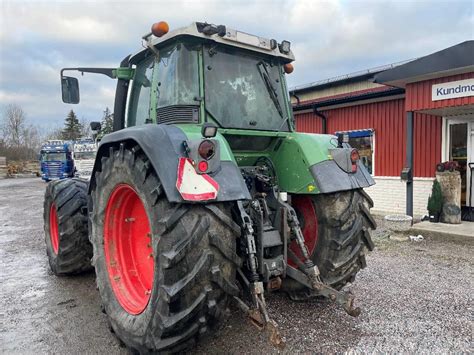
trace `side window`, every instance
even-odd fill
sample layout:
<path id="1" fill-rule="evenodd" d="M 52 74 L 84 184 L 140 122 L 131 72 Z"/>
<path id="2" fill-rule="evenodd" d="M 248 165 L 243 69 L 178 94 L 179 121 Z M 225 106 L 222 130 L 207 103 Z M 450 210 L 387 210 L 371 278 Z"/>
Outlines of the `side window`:
<path id="1" fill-rule="evenodd" d="M 128 127 L 145 124 L 148 118 L 150 120 L 150 103 L 152 80 L 153 70 L 155 62 L 154 59 L 154 55 L 136 66 L 132 89 L 129 101 L 127 124 Z"/>
<path id="2" fill-rule="evenodd" d="M 197 105 L 199 104 L 195 99 L 199 94 L 198 51 L 190 45 L 184 44 L 178 44 L 160 50 L 160 61 L 157 65 L 157 107 L 160 108 L 175 105 Z"/>

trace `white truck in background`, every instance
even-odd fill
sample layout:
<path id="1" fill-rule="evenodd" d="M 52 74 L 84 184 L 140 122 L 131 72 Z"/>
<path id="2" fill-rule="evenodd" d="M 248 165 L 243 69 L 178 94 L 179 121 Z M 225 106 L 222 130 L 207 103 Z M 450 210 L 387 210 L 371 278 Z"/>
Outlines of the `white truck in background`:
<path id="1" fill-rule="evenodd" d="M 75 176 L 78 177 L 89 180 L 91 176 L 94 164 L 97 151 L 97 143 L 91 138 L 82 138 L 74 142 L 73 149 L 73 154 L 75 170 Z"/>

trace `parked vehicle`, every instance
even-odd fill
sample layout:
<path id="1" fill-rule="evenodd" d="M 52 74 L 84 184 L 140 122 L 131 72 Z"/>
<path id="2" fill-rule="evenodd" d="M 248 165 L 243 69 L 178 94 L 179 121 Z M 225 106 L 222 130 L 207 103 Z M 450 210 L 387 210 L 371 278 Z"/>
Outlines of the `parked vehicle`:
<path id="1" fill-rule="evenodd" d="M 293 71 L 291 44 L 248 34 L 227 27 L 198 22 L 169 33 L 167 23 L 159 22 L 144 37 L 145 49 L 123 60 L 119 68 L 71 68 L 61 70 L 62 96 L 65 103 L 79 103 L 78 79 L 64 75 L 64 71 L 75 70 L 84 73 L 101 73 L 118 80 L 114 108 L 114 132 L 102 137 L 89 184 L 79 179 L 49 184 L 45 194 L 44 211 L 46 243 L 50 267 L 56 275 L 79 273 L 90 268 L 92 257 L 103 307 L 114 333 L 134 352 L 178 352 L 187 349 L 225 317 L 229 301 L 234 301 L 256 323 L 269 332 L 272 343 L 283 345 L 277 326 L 266 310 L 265 293 L 281 290 L 297 301 L 319 296 L 337 302 L 353 317 L 361 312 L 353 303 L 353 296 L 343 288 L 354 280 L 359 270 L 365 266 L 365 249 L 374 249 L 369 232 L 376 225 L 369 211 L 373 203 L 363 189 L 375 183 L 360 161 L 358 151 L 349 147 L 342 136 L 296 133 L 285 76 Z"/>
<path id="2" fill-rule="evenodd" d="M 74 175 L 81 178 L 86 179 L 90 179 L 92 172 L 95 160 L 95 156 L 97 151 L 97 145 L 92 138 L 82 138 L 82 139 L 75 141 L 73 147 L 74 152 L 73 152 L 75 171 Z"/>
<path id="3" fill-rule="evenodd" d="M 68 178 L 73 176 L 74 172 L 74 162 L 72 156 L 72 148 L 70 143 L 60 140 L 48 140 L 42 145 L 39 157 L 40 162 L 41 178 L 47 182 L 52 180 Z"/>

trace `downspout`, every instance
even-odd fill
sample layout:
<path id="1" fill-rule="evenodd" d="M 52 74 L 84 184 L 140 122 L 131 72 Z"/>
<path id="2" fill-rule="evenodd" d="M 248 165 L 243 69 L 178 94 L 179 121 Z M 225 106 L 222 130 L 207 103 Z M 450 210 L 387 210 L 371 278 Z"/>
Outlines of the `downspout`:
<path id="1" fill-rule="evenodd" d="M 315 106 L 313 106 L 313 110 L 314 114 L 321 118 L 322 122 L 322 132 L 323 134 L 327 134 L 327 118 L 324 114 L 319 111 L 318 112 L 318 108 L 315 104 Z M 300 105 L 300 98 L 294 92 L 290 92 L 290 96 L 293 96 L 297 101 L 297 105 Z"/>
<path id="2" fill-rule="evenodd" d="M 293 122 L 292 123 L 293 125 L 293 129 L 296 130 L 296 118 L 294 114 L 293 105 L 291 102 L 291 100 L 290 98 L 290 103 L 292 111 Z M 297 101 L 296 105 L 298 106 L 300 103 L 300 98 L 295 93 L 290 91 L 289 93 L 291 99 L 291 96 L 295 97 Z"/>
<path id="3" fill-rule="evenodd" d="M 294 92 L 290 92 L 290 96 L 291 96 L 295 97 L 297 101 L 297 105 L 301 104 L 300 103 L 300 99 Z"/>
<path id="4" fill-rule="evenodd" d="M 313 110 L 314 114 L 321 118 L 322 122 L 322 132 L 323 134 L 327 134 L 327 118 L 322 112 L 318 111 L 318 107 L 315 105 L 314 107 L 313 105 Z"/>

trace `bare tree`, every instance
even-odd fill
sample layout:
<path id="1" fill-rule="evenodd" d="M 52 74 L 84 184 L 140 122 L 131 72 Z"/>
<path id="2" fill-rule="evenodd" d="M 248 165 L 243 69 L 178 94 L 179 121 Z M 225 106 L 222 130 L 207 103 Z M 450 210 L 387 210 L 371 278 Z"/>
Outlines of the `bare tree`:
<path id="1" fill-rule="evenodd" d="M 10 160 L 22 160 L 35 159 L 40 148 L 41 144 L 41 135 L 36 126 L 27 124 L 26 118 L 26 114 L 20 105 L 10 104 L 3 110 L 2 120 L 0 124 L 2 136 L 0 139 L 0 155 L 5 156 Z"/>
<path id="2" fill-rule="evenodd" d="M 24 143 L 24 138 L 23 134 L 25 129 L 26 121 L 26 115 L 22 108 L 18 105 L 14 104 L 8 104 L 3 113 L 2 128 L 3 138 L 7 145 L 18 148 Z"/>
<path id="3" fill-rule="evenodd" d="M 43 139 L 44 141 L 49 140 L 61 140 L 62 138 L 62 128 L 60 127 L 56 127 L 50 129 L 44 133 L 43 134 Z"/>
<path id="4" fill-rule="evenodd" d="M 37 153 L 40 150 L 42 141 L 41 136 L 37 128 L 33 125 L 29 125 L 24 128 L 22 133 L 23 147 L 25 154 L 25 158 L 30 159 L 34 159 Z"/>
<path id="5" fill-rule="evenodd" d="M 90 126 L 90 121 L 83 117 L 82 117 L 80 121 L 81 135 L 81 137 L 90 137 L 92 136 L 92 132 Z"/>

